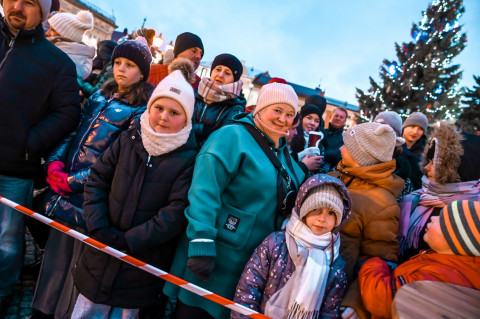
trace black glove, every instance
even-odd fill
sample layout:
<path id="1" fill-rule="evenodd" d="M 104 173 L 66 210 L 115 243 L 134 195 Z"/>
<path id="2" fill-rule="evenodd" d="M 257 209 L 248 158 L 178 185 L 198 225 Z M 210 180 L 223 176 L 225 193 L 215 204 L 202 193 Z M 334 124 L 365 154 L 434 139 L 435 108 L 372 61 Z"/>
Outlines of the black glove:
<path id="1" fill-rule="evenodd" d="M 210 256 L 199 256 L 197 257 L 190 257 L 187 262 L 187 268 L 200 279 L 207 282 L 210 278 L 215 265 L 215 258 Z"/>
<path id="2" fill-rule="evenodd" d="M 97 240 L 101 242 L 118 250 L 124 251 L 128 249 L 128 247 L 124 232 L 120 231 L 113 227 L 108 228 L 106 227 L 97 229 L 92 232 L 92 237 Z"/>

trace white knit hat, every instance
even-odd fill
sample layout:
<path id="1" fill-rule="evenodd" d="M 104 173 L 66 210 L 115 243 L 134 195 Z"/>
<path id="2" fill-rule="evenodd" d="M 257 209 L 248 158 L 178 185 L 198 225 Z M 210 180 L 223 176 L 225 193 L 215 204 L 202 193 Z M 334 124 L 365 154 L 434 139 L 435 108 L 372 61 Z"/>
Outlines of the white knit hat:
<path id="1" fill-rule="evenodd" d="M 321 185 L 315 188 L 314 188 L 312 192 L 308 194 L 301 206 L 299 216 L 301 220 L 310 212 L 317 209 L 323 208 L 327 208 L 335 213 L 336 219 L 335 227 L 341 224 L 344 207 L 343 203 L 342 198 L 339 193 L 335 186 L 331 185 Z"/>
<path id="2" fill-rule="evenodd" d="M 356 162 L 362 166 L 374 165 L 392 160 L 393 153 L 396 143 L 396 135 L 391 126 L 374 122 L 363 123 L 350 128 L 345 132 L 343 134 L 343 141 L 348 151 Z"/>
<path id="3" fill-rule="evenodd" d="M 278 83 L 274 82 L 274 83 L 267 84 L 262 87 L 259 93 L 257 104 L 254 111 L 253 116 L 254 116 L 260 111 L 270 105 L 280 103 L 284 103 L 289 105 L 293 107 L 295 114 L 298 112 L 298 97 L 294 90 L 290 85 L 286 84 Z"/>
<path id="4" fill-rule="evenodd" d="M 162 97 L 167 97 L 172 99 L 180 103 L 186 114 L 187 120 L 186 126 L 191 125 L 191 119 L 193 114 L 195 101 L 193 88 L 185 79 L 183 74 L 180 70 L 176 70 L 172 72 L 159 83 L 153 92 L 148 102 L 147 106 L 149 111 L 154 102 L 158 99 Z"/>
<path id="5" fill-rule="evenodd" d="M 82 39 L 85 32 L 92 29 L 94 21 L 93 16 L 89 11 L 83 10 L 74 15 L 70 13 L 62 12 L 56 14 L 51 17 L 48 21 L 51 27 L 59 34 L 63 37 L 79 43 L 82 42 Z"/>

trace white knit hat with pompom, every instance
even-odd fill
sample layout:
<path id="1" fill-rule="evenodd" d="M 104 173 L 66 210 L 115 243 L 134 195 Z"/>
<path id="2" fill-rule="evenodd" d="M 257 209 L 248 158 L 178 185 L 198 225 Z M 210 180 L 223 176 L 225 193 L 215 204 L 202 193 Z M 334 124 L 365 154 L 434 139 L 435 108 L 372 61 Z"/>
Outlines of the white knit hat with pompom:
<path id="1" fill-rule="evenodd" d="M 89 11 L 81 10 L 76 15 L 69 13 L 62 12 L 56 14 L 51 17 L 48 21 L 50 25 L 60 36 L 71 40 L 75 42 L 81 43 L 84 33 L 88 30 L 92 30 L 94 23 L 93 15 Z"/>

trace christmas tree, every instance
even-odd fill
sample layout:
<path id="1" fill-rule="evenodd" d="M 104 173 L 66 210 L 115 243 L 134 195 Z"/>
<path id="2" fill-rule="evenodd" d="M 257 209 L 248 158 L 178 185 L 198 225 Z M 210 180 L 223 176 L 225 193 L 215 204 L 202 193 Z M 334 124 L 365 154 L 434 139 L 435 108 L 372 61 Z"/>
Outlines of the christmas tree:
<path id="1" fill-rule="evenodd" d="M 370 77 L 371 88 L 366 92 L 357 88 L 356 96 L 359 102 L 361 119 L 365 121 L 371 121 L 379 113 L 386 110 L 395 111 L 405 118 L 412 112 L 419 111 L 427 115 L 430 121 L 453 119 L 457 118 L 461 111 L 459 100 L 463 90 L 457 86 L 462 73 L 459 69 L 459 65 L 451 65 L 451 60 L 465 48 L 466 34 L 461 32 L 462 28 L 458 22 L 465 9 L 461 0 L 434 0 L 428 7 L 426 11 L 422 12 L 423 18 L 418 24 L 414 23 L 411 30 L 413 41 L 400 45 L 395 43 L 398 61 L 384 60 L 380 70 L 381 81 L 377 83 Z"/>
<path id="2" fill-rule="evenodd" d="M 468 106 L 464 108 L 463 107 L 463 111 L 456 123 L 456 124 L 462 131 L 473 134 L 480 134 L 480 76 L 474 76 L 474 79 L 478 86 L 474 86 L 473 89 L 467 89 L 464 97 L 469 99 L 467 100 L 462 100 L 462 102 Z"/>

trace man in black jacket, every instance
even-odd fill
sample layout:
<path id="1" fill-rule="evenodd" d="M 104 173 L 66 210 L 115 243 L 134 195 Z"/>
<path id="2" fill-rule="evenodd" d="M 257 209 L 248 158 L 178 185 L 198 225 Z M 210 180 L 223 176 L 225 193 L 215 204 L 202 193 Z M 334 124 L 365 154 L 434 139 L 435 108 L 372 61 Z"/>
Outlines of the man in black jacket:
<path id="1" fill-rule="evenodd" d="M 79 91 L 74 63 L 61 51 L 45 39 L 44 32 L 41 23 L 47 18 L 51 5 L 51 0 L 0 0 L 5 15 L 0 20 L 0 195 L 23 205 L 30 206 L 33 195 L 33 180 L 40 167 L 41 159 L 60 139 L 75 128 L 80 118 Z M 23 261 L 24 229 L 24 215 L 0 204 L 0 318 L 5 313 L 12 288 L 19 276 Z"/>
<path id="2" fill-rule="evenodd" d="M 344 127 L 348 116 L 347 110 L 343 107 L 339 107 L 334 110 L 328 129 L 324 130 L 325 136 L 322 142 L 324 149 L 324 167 L 327 172 L 335 169 L 338 163 L 341 159 L 341 154 L 339 149 L 344 145 L 342 136 Z"/>

